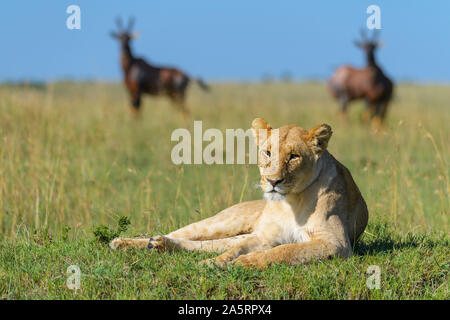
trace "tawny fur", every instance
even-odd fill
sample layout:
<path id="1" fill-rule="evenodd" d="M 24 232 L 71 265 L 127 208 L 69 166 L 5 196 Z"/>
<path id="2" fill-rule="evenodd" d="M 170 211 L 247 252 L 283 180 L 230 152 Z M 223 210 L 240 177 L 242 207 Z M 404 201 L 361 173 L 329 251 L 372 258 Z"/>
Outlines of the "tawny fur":
<path id="1" fill-rule="evenodd" d="M 264 120 L 258 118 L 253 121 L 252 127 L 261 152 L 270 157 L 259 157 L 258 165 L 261 173 L 261 185 L 266 200 L 259 200 L 240 203 L 224 210 L 216 215 L 204 220 L 189 225 L 166 235 L 153 237 L 149 239 L 127 239 L 119 238 L 112 241 L 109 247 L 123 249 L 128 247 L 149 248 L 153 250 L 199 250 L 223 253 L 215 258 L 203 262 L 221 266 L 228 264 L 234 264 L 262 268 L 274 263 L 285 262 L 292 265 L 335 256 L 346 257 L 352 255 L 352 246 L 365 229 L 368 221 L 368 211 L 364 200 L 349 171 L 326 150 L 332 131 L 328 125 L 319 125 L 309 131 L 294 125 L 289 125 L 279 128 L 278 135 L 270 134 L 273 130 Z M 271 165 L 275 155 L 270 153 L 277 137 L 279 142 L 278 165 L 268 175 L 266 168 Z M 266 129 L 268 140 L 260 136 L 259 129 Z"/>

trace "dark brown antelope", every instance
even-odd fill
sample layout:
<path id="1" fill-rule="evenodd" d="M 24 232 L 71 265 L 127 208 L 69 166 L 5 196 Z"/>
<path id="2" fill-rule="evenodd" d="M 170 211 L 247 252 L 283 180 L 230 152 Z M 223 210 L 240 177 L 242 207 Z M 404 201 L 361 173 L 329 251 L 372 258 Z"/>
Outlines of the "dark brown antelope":
<path id="1" fill-rule="evenodd" d="M 130 18 L 127 28 L 123 30 L 121 19 L 116 20 L 118 32 L 111 32 L 111 36 L 119 41 L 121 45 L 121 64 L 123 72 L 124 81 L 130 95 L 131 101 L 131 109 L 134 114 L 139 114 L 142 94 L 147 94 L 155 96 L 165 95 L 169 97 L 174 104 L 179 107 L 185 118 L 189 113 L 185 105 L 185 101 L 186 89 L 191 79 L 196 81 L 202 89 L 208 90 L 208 86 L 200 79 L 193 79 L 181 71 L 175 68 L 154 66 L 148 63 L 142 58 L 134 57 L 130 47 L 130 41 L 137 37 L 137 33 L 132 33 L 134 19 Z"/>
<path id="2" fill-rule="evenodd" d="M 359 69 L 346 65 L 339 67 L 328 81 L 328 86 L 331 92 L 332 96 L 339 100 L 342 115 L 345 116 L 349 102 L 359 99 L 364 99 L 366 103 L 366 119 L 370 118 L 382 123 L 385 118 L 388 106 L 392 96 L 393 90 L 393 83 L 383 72 L 376 62 L 375 57 L 375 50 L 383 45 L 381 42 L 377 41 L 375 33 L 371 41 L 367 39 L 364 31 L 361 31 L 362 41 L 355 41 L 355 45 L 362 49 L 366 53 L 367 65 L 364 69 Z"/>

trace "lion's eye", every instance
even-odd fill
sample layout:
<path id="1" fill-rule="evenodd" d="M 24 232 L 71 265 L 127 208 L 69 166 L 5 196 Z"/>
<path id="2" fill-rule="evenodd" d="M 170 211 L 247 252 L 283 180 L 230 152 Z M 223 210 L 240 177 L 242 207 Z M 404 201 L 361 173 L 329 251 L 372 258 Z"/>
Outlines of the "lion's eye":
<path id="1" fill-rule="evenodd" d="M 268 157 L 272 156 L 271 155 L 271 152 L 268 150 L 263 151 L 263 153 Z"/>
<path id="2" fill-rule="evenodd" d="M 289 160 L 290 161 L 291 160 L 300 158 L 300 156 L 296 154 L 291 154 Z"/>

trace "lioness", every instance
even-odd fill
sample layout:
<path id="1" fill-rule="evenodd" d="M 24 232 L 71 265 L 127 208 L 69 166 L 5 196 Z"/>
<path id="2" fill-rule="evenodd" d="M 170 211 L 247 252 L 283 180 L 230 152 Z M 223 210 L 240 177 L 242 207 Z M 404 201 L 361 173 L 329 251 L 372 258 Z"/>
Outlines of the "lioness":
<path id="1" fill-rule="evenodd" d="M 252 129 L 262 156 L 258 157 L 258 164 L 261 175 L 261 184 L 265 199 L 240 203 L 224 210 L 214 216 L 187 226 L 163 236 L 156 236 L 149 239 L 135 239 L 117 238 L 110 243 L 111 248 L 137 247 L 161 250 L 170 250 L 179 249 L 224 252 L 213 259 L 205 260 L 209 264 L 220 265 L 233 264 L 261 268 L 273 263 L 284 262 L 293 265 L 317 259 L 325 259 L 334 256 L 349 257 L 352 253 L 352 246 L 365 229 L 368 221 L 368 210 L 365 202 L 349 171 L 326 150 L 332 131 L 330 126 L 325 124 L 319 125 L 309 131 L 294 125 L 287 125 L 279 128 L 277 135 L 271 134 L 273 130 L 267 122 L 257 117 L 252 123 Z M 271 165 L 275 156 L 271 151 L 278 141 L 278 151 L 277 166 L 267 174 L 265 169 Z M 267 134 L 261 135 L 262 130 L 266 130 Z"/>

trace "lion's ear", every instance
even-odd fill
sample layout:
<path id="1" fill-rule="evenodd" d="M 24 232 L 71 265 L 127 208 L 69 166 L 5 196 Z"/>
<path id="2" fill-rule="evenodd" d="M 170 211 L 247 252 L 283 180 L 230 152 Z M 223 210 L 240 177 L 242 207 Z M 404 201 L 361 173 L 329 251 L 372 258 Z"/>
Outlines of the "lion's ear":
<path id="1" fill-rule="evenodd" d="M 260 118 L 257 118 L 253 120 L 252 125 L 252 131 L 255 138 L 255 140 L 257 144 L 258 145 L 262 144 L 270 135 L 271 127 L 265 120 Z M 260 136 L 261 133 L 265 134 L 263 135 L 265 136 Z M 261 137 L 261 142 L 260 140 Z"/>
<path id="2" fill-rule="evenodd" d="M 317 126 L 310 130 L 305 138 L 307 143 L 311 149 L 316 155 L 320 155 L 324 151 L 327 149 L 328 142 L 332 135 L 332 130 L 330 126 L 326 124 L 322 124 Z"/>

